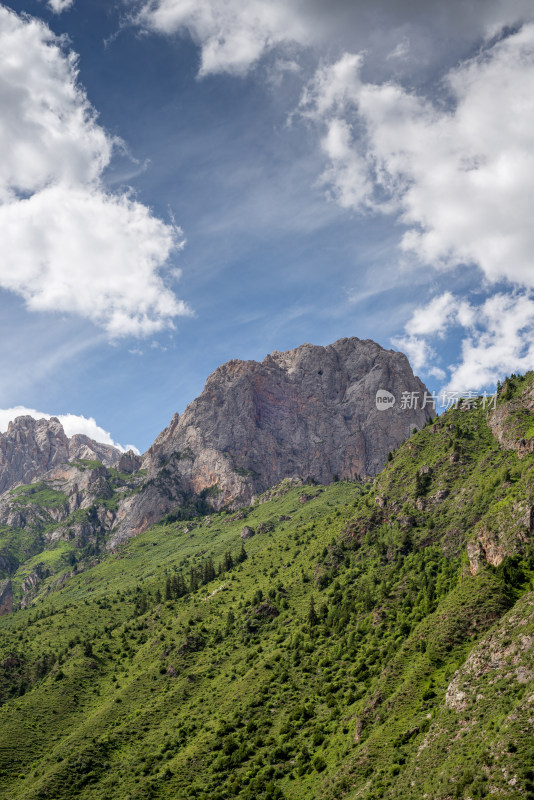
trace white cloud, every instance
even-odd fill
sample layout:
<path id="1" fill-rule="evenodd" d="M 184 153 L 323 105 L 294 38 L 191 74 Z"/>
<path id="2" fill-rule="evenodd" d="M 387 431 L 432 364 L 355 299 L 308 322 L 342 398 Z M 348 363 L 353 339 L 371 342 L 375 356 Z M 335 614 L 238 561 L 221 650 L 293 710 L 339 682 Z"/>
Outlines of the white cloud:
<path id="1" fill-rule="evenodd" d="M 51 10 L 55 13 L 60 13 L 70 8 L 73 4 L 75 0 L 48 0 L 48 4 Z"/>
<path id="2" fill-rule="evenodd" d="M 67 186 L 97 182 L 103 170 L 110 161 L 114 142 L 97 123 L 96 116 L 83 91 L 77 84 L 76 57 L 63 51 L 61 43 L 44 23 L 33 19 L 22 19 L 4 7 L 0 7 L 0 47 L 2 58 L 0 65 L 0 101 L 3 109 L 0 124 L 0 146 L 3 156 L 0 162 L 0 201 L 4 201 L 37 192 L 52 182 L 60 182 Z"/>
<path id="3" fill-rule="evenodd" d="M 477 390 L 482 387 L 495 384 L 498 380 L 514 372 L 523 373 L 534 368 L 534 298 L 529 292 L 513 295 L 497 293 L 476 309 L 476 327 L 472 327 L 463 341 L 460 362 L 452 367 L 449 383 L 449 388 Z"/>
<path id="4" fill-rule="evenodd" d="M 111 445 L 124 452 L 129 449 L 135 450 L 133 452 L 139 453 L 138 449 L 133 445 L 128 445 L 125 447 L 114 441 L 110 433 L 98 425 L 93 417 L 87 418 L 81 415 L 67 414 L 61 415 L 52 415 L 22 406 L 18 406 L 6 409 L 0 409 L 0 432 L 7 431 L 9 423 L 19 416 L 30 416 L 36 419 L 49 419 L 53 416 L 57 417 L 61 423 L 67 436 L 71 437 L 76 434 L 83 434 L 95 441 L 105 444 Z"/>
<path id="5" fill-rule="evenodd" d="M 512 286 L 510 293 L 499 291 L 476 305 L 447 291 L 432 299 L 426 306 L 416 309 L 394 344 L 406 352 L 414 368 L 447 383 L 448 388 L 468 391 L 490 386 L 508 373 L 534 369 L 534 298 L 530 291 L 534 286 L 534 227 L 532 223 L 532 199 L 534 195 L 534 24 L 530 23 L 488 45 L 475 56 L 449 72 L 442 83 L 441 97 L 432 101 L 393 82 L 374 84 L 362 79 L 363 55 L 346 53 L 333 64 L 321 66 L 301 96 L 300 114 L 321 127 L 321 147 L 329 162 L 322 178 L 338 205 L 364 213 L 377 212 L 393 215 L 405 228 L 400 248 L 440 271 L 458 268 L 480 271 L 486 289 L 505 280 Z M 457 363 L 443 370 L 435 345 L 447 335 L 460 336 L 461 355 Z"/>
<path id="6" fill-rule="evenodd" d="M 187 309 L 164 284 L 154 266 L 164 263 L 176 244 L 176 230 L 151 215 L 146 207 L 125 196 L 106 195 L 97 189 L 72 189 L 59 185 L 46 188 L 27 199 L 0 206 L 0 251 L 4 254 L 0 268 L 0 286 L 22 296 L 31 311 L 60 311 L 78 314 L 105 328 L 112 338 L 126 335 L 145 336 L 167 327 L 174 316 L 187 313 Z"/>
<path id="7" fill-rule="evenodd" d="M 372 187 L 365 164 L 354 151 L 351 145 L 351 132 L 349 124 L 344 119 L 333 119 L 328 127 L 328 131 L 321 142 L 325 154 L 329 157 L 331 166 L 324 172 L 322 178 L 324 183 L 332 187 L 331 195 L 342 208 L 360 208 L 373 205 L 368 201 L 372 191 Z"/>
<path id="8" fill-rule="evenodd" d="M 30 310 L 67 312 L 81 316 L 104 328 L 111 337 L 148 335 L 171 325 L 175 316 L 190 313 L 185 303 L 177 300 L 160 275 L 172 253 L 177 252 L 184 244 L 180 229 L 153 216 L 149 209 L 126 194 L 109 194 L 102 185 L 102 175 L 111 158 L 116 141 L 97 123 L 96 115 L 77 79 L 76 56 L 64 51 L 63 44 L 42 21 L 22 18 L 0 5 L 0 101 L 3 112 L 0 121 L 0 236 L 0 287 L 22 296 Z"/>
<path id="9" fill-rule="evenodd" d="M 410 53 L 410 41 L 408 37 L 404 36 L 401 40 L 395 47 L 392 51 L 390 51 L 386 57 L 387 60 L 398 59 L 405 59 L 409 57 Z"/>
<path id="10" fill-rule="evenodd" d="M 434 298 L 425 306 L 415 310 L 406 327 L 406 332 L 411 336 L 417 336 L 433 334 L 443 337 L 448 328 L 461 316 L 465 324 L 469 326 L 469 320 L 470 309 L 466 303 L 460 303 L 450 292 L 446 292 Z"/>
<path id="11" fill-rule="evenodd" d="M 396 0 L 377 0 L 371 4 L 365 0 L 234 0 L 123 0 L 134 8 L 132 20 L 145 29 L 167 35 L 188 33 L 201 49 L 201 75 L 223 72 L 243 75 L 269 52 L 287 45 L 291 48 L 310 45 L 332 49 L 348 45 L 365 47 L 370 40 L 376 49 L 386 48 L 380 57 L 383 61 L 389 55 L 399 61 L 406 58 L 408 47 L 415 42 L 427 57 L 433 51 L 450 51 L 452 42 L 470 40 L 498 31 L 505 25 L 513 25 L 532 16 L 532 0 L 450 0 L 445 4 L 436 0 L 412 0 L 408 3 L 400 3 Z M 411 34 L 409 46 L 407 31 Z"/>
<path id="12" fill-rule="evenodd" d="M 427 367 L 436 356 L 436 352 L 424 338 L 406 335 L 392 340 L 392 343 L 407 356 L 413 370 L 417 372 Z"/>
<path id="13" fill-rule="evenodd" d="M 284 78 L 288 75 L 298 75 L 301 71 L 302 68 L 296 59 L 286 58 L 278 58 L 267 68 L 267 83 L 276 89 L 282 85 Z"/>
<path id="14" fill-rule="evenodd" d="M 170 34 L 187 31 L 201 47 L 201 75 L 219 72 L 243 74 L 267 51 L 284 43 L 307 44 L 311 39 L 304 15 L 296 13 L 295 3 L 284 0 L 236 0 L 158 0 L 154 2 L 144 2 L 136 17 L 137 24 L 160 33 Z"/>
<path id="15" fill-rule="evenodd" d="M 361 80 L 362 55 L 345 54 L 336 64 L 320 69 L 302 97 L 301 112 L 325 128 L 321 146 L 331 162 L 323 177 L 341 206 L 394 212 L 408 229 L 402 240 L 402 249 L 416 254 L 423 262 L 443 270 L 462 264 L 479 266 L 491 283 L 506 278 L 521 285 L 534 286 L 533 254 L 534 250 L 534 227 L 531 223 L 531 206 L 534 193 L 534 24 L 527 25 L 448 74 L 444 83 L 451 97 L 451 108 L 439 106 L 393 83 L 371 84 Z"/>
<path id="16" fill-rule="evenodd" d="M 461 391 L 479 391 L 514 372 L 522 373 L 534 368 L 534 297 L 531 292 L 509 293 L 497 292 L 478 305 L 473 305 L 447 292 L 434 298 L 425 306 L 416 310 L 405 327 L 406 335 L 395 340 L 394 344 L 405 352 L 415 368 L 441 380 L 446 378 L 446 372 L 435 364 L 437 354 L 431 343 L 433 335 L 442 338 L 455 326 L 461 330 L 461 354 L 458 362 L 449 366 L 449 376 L 446 388 Z"/>
<path id="17" fill-rule="evenodd" d="M 446 374 L 445 370 L 441 369 L 441 367 L 433 366 L 428 369 L 429 376 L 434 377 L 438 380 L 442 381 L 446 378 Z"/>

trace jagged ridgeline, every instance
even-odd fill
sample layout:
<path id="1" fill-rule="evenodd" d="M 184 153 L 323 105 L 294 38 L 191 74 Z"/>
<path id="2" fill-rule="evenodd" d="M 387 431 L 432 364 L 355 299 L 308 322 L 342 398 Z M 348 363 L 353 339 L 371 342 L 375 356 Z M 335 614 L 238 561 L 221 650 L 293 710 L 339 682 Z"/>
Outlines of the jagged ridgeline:
<path id="1" fill-rule="evenodd" d="M 67 437 L 58 419 L 34 421 L 31 417 L 19 417 L 0 438 L 0 560 L 0 580 L 6 580 L 0 612 L 30 603 L 42 581 L 56 574 L 56 588 L 72 572 L 84 570 L 107 551 L 166 517 L 168 522 L 191 519 L 224 508 L 237 508 L 252 503 L 261 493 L 286 478 L 298 475 L 321 484 L 375 474 L 383 467 L 389 451 L 406 439 L 414 427 L 420 428 L 430 418 L 431 406 L 403 408 L 400 399 L 404 393 L 423 398 L 425 390 L 403 354 L 385 350 L 374 342 L 345 338 L 327 347 L 305 345 L 284 353 L 273 353 L 262 362 L 234 360 L 218 368 L 208 379 L 203 393 L 187 407 L 182 416 L 176 415 L 142 458 L 93 441 L 82 436 Z M 386 389 L 400 400 L 385 412 L 377 407 L 377 392 Z"/>
<path id="2" fill-rule="evenodd" d="M 464 798 L 534 798 L 533 673 L 534 610 L 532 529 L 534 524 L 534 374 L 505 382 L 495 410 L 465 406 L 448 412 L 398 446 L 376 480 L 338 480 L 327 486 L 287 479 L 244 508 L 218 511 L 189 520 L 168 519 L 119 545 L 82 572 L 42 578 L 28 607 L 0 619 L 0 792 L 11 800 L 76 798 L 106 800 L 133 798 L 289 800 Z"/>

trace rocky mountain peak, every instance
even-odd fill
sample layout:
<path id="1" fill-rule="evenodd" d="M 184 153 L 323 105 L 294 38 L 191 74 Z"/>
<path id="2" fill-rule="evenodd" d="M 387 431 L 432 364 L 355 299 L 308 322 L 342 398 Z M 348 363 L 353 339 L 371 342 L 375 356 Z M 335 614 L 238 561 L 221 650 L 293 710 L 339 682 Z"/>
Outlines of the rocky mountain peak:
<path id="1" fill-rule="evenodd" d="M 421 408 L 425 387 L 414 375 L 405 355 L 383 348 L 374 342 L 353 337 L 342 339 L 327 347 L 305 344 L 285 352 L 273 352 L 261 362 L 234 359 L 220 366 L 208 377 L 202 394 L 189 405 L 181 416 L 176 415 L 144 456 L 142 466 L 148 473 L 146 492 L 140 492 L 123 508 L 118 538 L 139 532 L 188 496 L 209 492 L 210 501 L 217 509 L 227 504 L 237 506 L 247 504 L 261 492 L 288 477 L 301 476 L 325 484 L 337 479 L 376 475 L 385 463 L 388 453 L 408 437 L 414 427 L 421 427 L 431 417 L 430 408 Z M 377 406 L 377 393 L 382 389 L 395 397 L 395 403 L 385 410 Z M 418 397 L 420 402 L 404 408 L 401 399 L 404 393 Z"/>
<path id="2" fill-rule="evenodd" d="M 9 423 L 7 432 L 0 434 L 0 494 L 20 483 L 26 484 L 41 476 L 49 470 L 61 464 L 78 459 L 98 460 L 108 466 L 116 465 L 121 456 L 120 451 L 112 446 L 96 442 L 83 434 L 77 434 L 70 438 L 66 435 L 60 420 L 55 417 L 48 419 L 35 419 L 28 415 L 18 417 Z"/>
<path id="3" fill-rule="evenodd" d="M 269 486 L 292 474 L 307 474 L 324 483 L 331 481 L 333 473 L 350 479 L 357 475 L 375 475 L 382 467 L 389 451 L 407 437 L 414 426 L 420 427 L 430 417 L 429 410 L 420 408 L 425 387 L 413 373 L 406 357 L 401 353 L 385 350 L 373 341 L 345 338 L 327 347 L 305 344 L 284 353 L 275 351 L 261 362 L 232 360 L 215 370 L 207 380 L 203 394 L 189 405 L 181 417 L 175 416 L 171 424 L 150 449 L 147 466 L 153 466 L 153 456 L 165 456 L 175 451 L 178 443 L 196 452 L 200 449 L 217 450 L 238 469 L 256 470 Z M 397 405 L 384 412 L 376 407 L 376 394 L 381 388 L 396 396 Z M 420 396 L 419 408 L 401 408 L 400 400 L 404 392 Z M 270 468 L 264 462 L 271 455 Z"/>

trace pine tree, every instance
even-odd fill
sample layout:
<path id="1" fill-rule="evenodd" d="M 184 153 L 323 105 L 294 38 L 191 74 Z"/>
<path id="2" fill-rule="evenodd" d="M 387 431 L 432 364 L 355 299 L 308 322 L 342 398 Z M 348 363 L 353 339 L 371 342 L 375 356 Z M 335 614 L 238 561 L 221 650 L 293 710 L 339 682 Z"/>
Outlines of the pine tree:
<path id="1" fill-rule="evenodd" d="M 229 610 L 227 615 L 226 626 L 225 635 L 228 635 L 232 630 L 234 626 L 235 620 L 235 616 L 232 610 Z"/>
<path id="2" fill-rule="evenodd" d="M 145 614 L 148 609 L 148 600 L 146 594 L 143 592 L 137 602 L 137 613 L 140 615 Z"/>
<path id="3" fill-rule="evenodd" d="M 203 569 L 203 583 L 208 583 L 215 578 L 215 570 L 212 559 L 211 557 L 204 562 Z"/>
<path id="4" fill-rule="evenodd" d="M 197 590 L 199 585 L 198 573 L 195 567 L 191 567 L 190 573 L 189 592 L 193 592 Z"/>
<path id="5" fill-rule="evenodd" d="M 313 595 L 310 599 L 310 602 L 308 612 L 308 624 L 312 627 L 316 626 L 319 620 L 315 608 Z"/>
<path id="6" fill-rule="evenodd" d="M 231 551 L 227 551 L 224 556 L 223 568 L 225 572 L 229 571 L 233 568 L 234 564 L 233 557 L 232 559 Z"/>

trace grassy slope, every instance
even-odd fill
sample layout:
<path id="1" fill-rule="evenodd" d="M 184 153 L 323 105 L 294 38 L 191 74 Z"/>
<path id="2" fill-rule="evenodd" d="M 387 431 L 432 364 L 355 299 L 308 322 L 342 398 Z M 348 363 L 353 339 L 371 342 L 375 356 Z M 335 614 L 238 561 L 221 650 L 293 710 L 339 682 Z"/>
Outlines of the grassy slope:
<path id="1" fill-rule="evenodd" d="M 530 696 L 528 636 L 532 636 L 532 556 L 516 510 L 529 494 L 532 455 L 519 461 L 514 452 L 499 450 L 480 411 L 452 412 L 405 443 L 372 487 L 343 483 L 295 490 L 252 509 L 244 521 L 220 514 L 186 532 L 191 523 L 156 526 L 84 573 L 69 578 L 58 591 L 56 575 L 43 582 L 32 607 L 0 620 L 0 795 L 11 798 L 210 798 L 325 800 L 332 798 L 395 798 L 534 797 L 530 722 L 525 699 Z M 160 601 L 168 577 L 212 557 L 216 565 L 230 548 L 237 557 L 243 524 L 256 528 L 271 521 L 275 529 L 246 540 L 247 559 L 183 599 Z M 504 540 L 511 554 L 500 566 L 470 574 L 464 547 L 483 525 L 515 533 Z M 465 700 L 444 701 L 451 681 Z M 425 466 L 433 467 L 429 477 L 416 477 Z M 302 504 L 298 499 L 303 493 L 317 496 Z"/>

